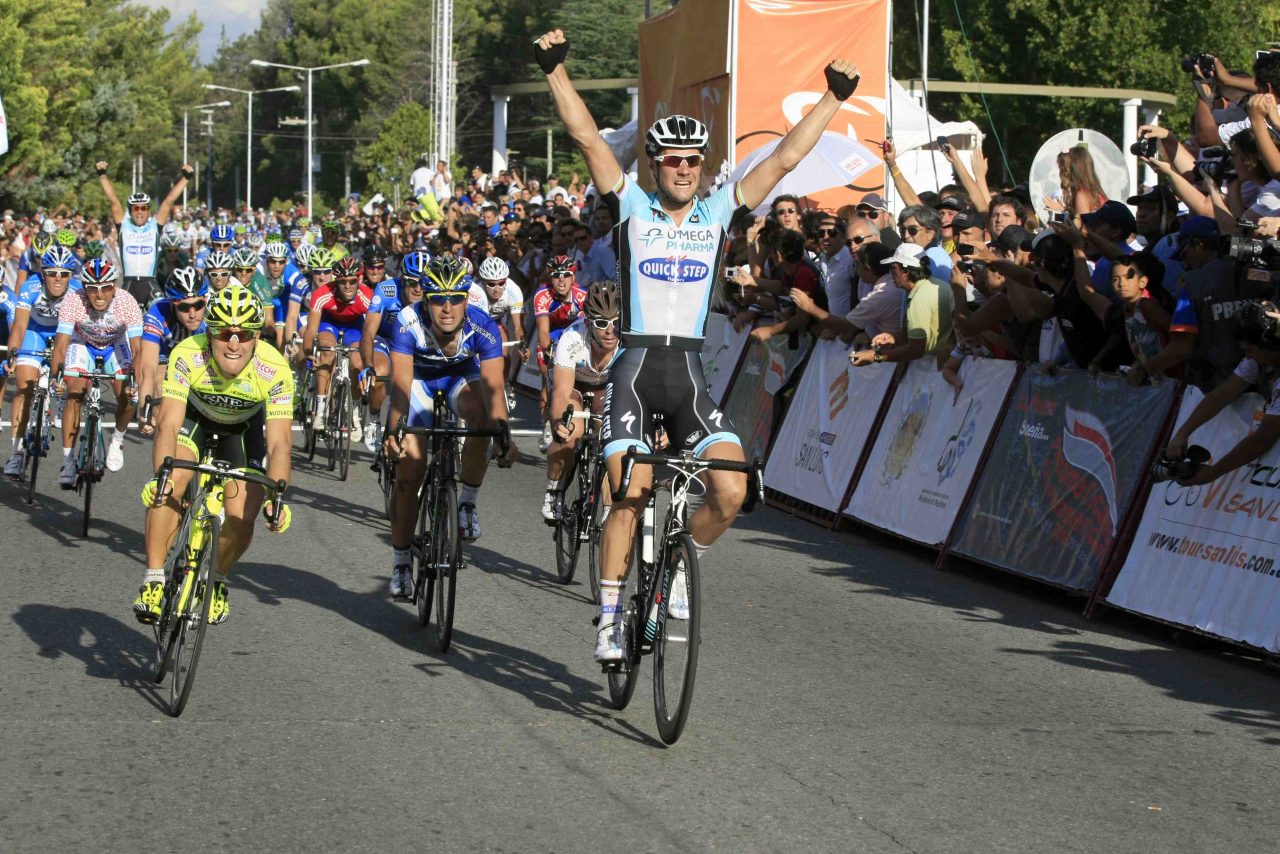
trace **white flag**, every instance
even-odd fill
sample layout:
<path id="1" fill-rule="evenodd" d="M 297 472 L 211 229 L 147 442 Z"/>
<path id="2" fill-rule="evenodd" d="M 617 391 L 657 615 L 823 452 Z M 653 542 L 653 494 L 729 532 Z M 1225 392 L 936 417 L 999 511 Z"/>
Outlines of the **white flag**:
<path id="1" fill-rule="evenodd" d="M 9 149 L 9 145 L 7 127 L 7 123 L 3 107 L 2 99 L 0 99 L 0 155 L 6 154 Z"/>

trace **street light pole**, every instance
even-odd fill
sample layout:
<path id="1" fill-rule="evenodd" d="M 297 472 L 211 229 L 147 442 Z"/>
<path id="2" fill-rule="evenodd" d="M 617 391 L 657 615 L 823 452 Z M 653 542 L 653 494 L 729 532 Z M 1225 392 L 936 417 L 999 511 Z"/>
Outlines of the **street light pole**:
<path id="1" fill-rule="evenodd" d="M 253 95 L 258 94 L 286 91 L 296 92 L 301 90 L 297 85 L 259 90 L 248 90 L 214 84 L 205 84 L 203 88 L 239 93 L 247 96 L 246 187 L 246 193 L 245 200 L 247 208 L 252 209 L 252 178 L 253 170 L 252 147 L 253 119 Z"/>
<path id="2" fill-rule="evenodd" d="M 366 57 L 358 60 L 321 66 L 305 67 L 276 63 L 258 59 L 252 59 L 250 64 L 261 67 L 273 67 L 307 73 L 307 124 L 305 164 L 307 179 L 307 210 L 310 217 L 315 218 L 314 203 L 314 179 L 313 156 L 314 123 L 312 77 L 314 72 L 345 67 L 354 67 L 368 65 L 370 61 Z"/>
<path id="3" fill-rule="evenodd" d="M 206 110 L 214 108 L 231 106 L 231 102 L 225 100 L 217 102 L 195 106 L 190 108 L 184 109 L 183 118 L 183 163 L 189 163 L 188 150 L 188 136 L 189 114 L 191 110 Z M 182 204 L 184 211 L 187 205 L 187 190 L 185 184 L 183 190 Z"/>

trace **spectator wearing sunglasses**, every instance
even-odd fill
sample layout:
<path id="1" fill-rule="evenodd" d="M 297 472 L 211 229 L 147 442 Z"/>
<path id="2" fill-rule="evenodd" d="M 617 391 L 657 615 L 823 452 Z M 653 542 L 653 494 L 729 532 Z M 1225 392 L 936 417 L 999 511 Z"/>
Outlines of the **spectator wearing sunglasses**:
<path id="1" fill-rule="evenodd" d="M 949 281 L 952 269 L 952 260 L 939 243 L 942 233 L 942 223 L 939 214 L 932 208 L 925 205 L 910 205 L 901 211 L 898 218 L 898 231 L 901 241 L 921 247 L 924 251 L 923 255 L 930 260 L 932 276 L 943 282 Z"/>
<path id="2" fill-rule="evenodd" d="M 840 316 L 847 313 L 852 306 L 852 282 L 853 262 L 851 250 L 847 243 L 847 226 L 843 221 L 831 215 L 825 215 L 817 227 L 817 235 L 824 251 L 818 256 L 818 265 L 821 272 L 822 287 L 831 313 Z"/>

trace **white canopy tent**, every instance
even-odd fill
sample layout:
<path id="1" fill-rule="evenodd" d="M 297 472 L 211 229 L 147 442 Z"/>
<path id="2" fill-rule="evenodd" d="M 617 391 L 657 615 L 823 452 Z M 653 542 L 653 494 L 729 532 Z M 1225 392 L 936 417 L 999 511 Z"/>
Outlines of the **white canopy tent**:
<path id="1" fill-rule="evenodd" d="M 936 142 L 937 137 L 947 137 L 948 142 L 959 152 L 961 160 L 970 168 L 972 153 L 981 143 L 983 136 L 977 125 L 971 121 L 945 122 L 928 115 L 919 102 L 896 81 L 891 83 L 891 108 L 886 118 L 897 152 L 897 163 L 904 177 L 916 192 L 937 191 L 942 186 L 953 182 L 952 167 L 938 148 Z M 896 214 L 903 205 L 894 188 L 892 180 L 887 180 L 885 196 L 891 211 Z"/>

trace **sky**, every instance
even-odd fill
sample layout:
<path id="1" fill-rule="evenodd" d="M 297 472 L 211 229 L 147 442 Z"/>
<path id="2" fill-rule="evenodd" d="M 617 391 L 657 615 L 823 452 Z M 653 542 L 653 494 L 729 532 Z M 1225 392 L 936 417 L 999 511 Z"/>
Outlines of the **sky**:
<path id="1" fill-rule="evenodd" d="M 142 5 L 167 9 L 170 13 L 171 21 L 185 20 L 194 11 L 204 26 L 199 39 L 201 63 L 213 60 L 224 26 L 228 39 L 233 41 L 240 36 L 257 28 L 265 0 L 134 0 Z"/>

